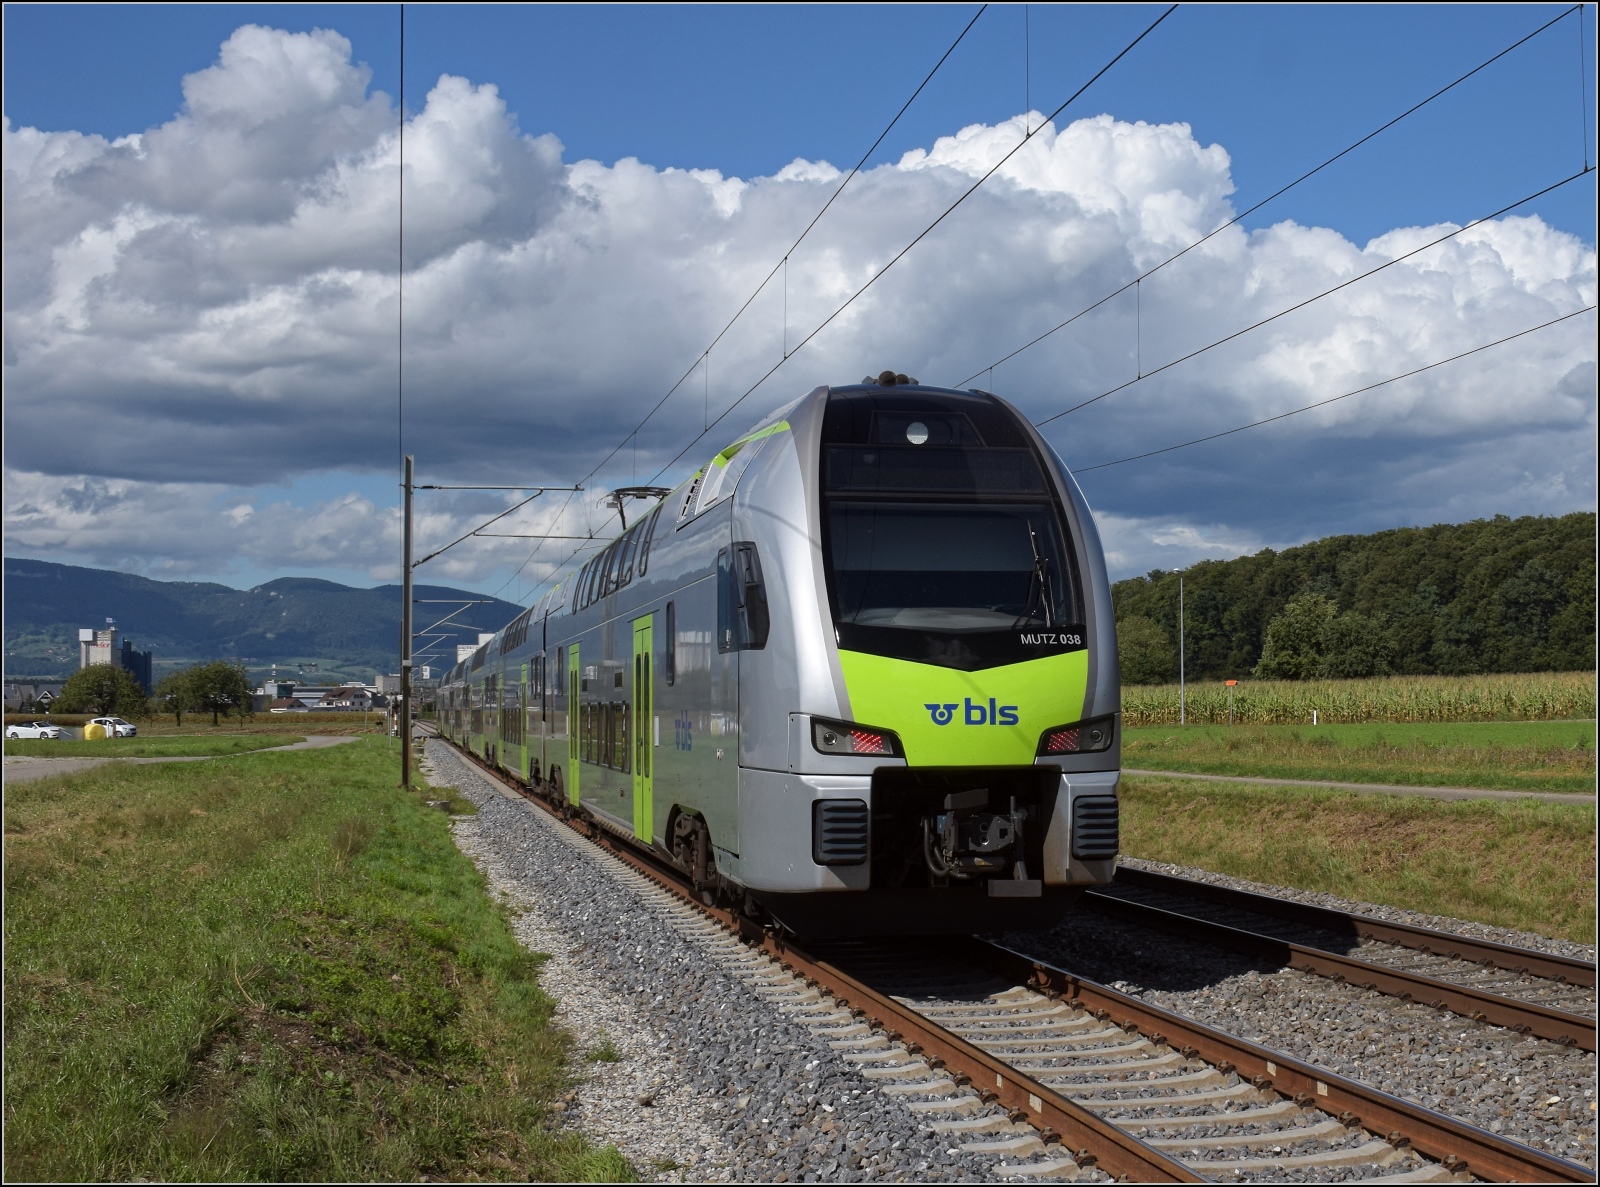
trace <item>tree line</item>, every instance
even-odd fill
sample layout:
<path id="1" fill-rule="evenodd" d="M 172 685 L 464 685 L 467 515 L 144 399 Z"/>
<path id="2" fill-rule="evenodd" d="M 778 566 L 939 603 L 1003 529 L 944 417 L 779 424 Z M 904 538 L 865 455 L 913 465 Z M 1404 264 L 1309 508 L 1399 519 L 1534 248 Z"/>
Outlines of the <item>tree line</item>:
<path id="1" fill-rule="evenodd" d="M 1595 666 L 1595 512 L 1580 512 L 1558 517 L 1506 518 L 1327 538 L 1279 552 L 1269 550 L 1228 561 L 1201 561 L 1183 572 L 1184 668 L 1189 679 L 1366 677 L 1394 674 L 1445 674 L 1579 670 Z M 1178 678 L 1179 576 L 1158 570 L 1112 585 L 1123 682 L 1162 683 Z"/>
<path id="2" fill-rule="evenodd" d="M 213 726 L 224 716 L 253 714 L 253 692 L 243 664 L 219 660 L 169 672 L 148 696 L 130 673 L 115 664 L 93 664 L 80 669 L 68 679 L 51 707 L 53 711 L 136 717 L 171 712 L 180 725 L 183 713 L 211 714 Z"/>

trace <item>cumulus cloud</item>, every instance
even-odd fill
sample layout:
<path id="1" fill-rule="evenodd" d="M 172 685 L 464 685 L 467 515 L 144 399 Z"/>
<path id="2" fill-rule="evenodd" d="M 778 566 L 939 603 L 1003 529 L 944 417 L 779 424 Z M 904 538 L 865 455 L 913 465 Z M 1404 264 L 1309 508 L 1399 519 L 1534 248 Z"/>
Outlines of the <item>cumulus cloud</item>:
<path id="1" fill-rule="evenodd" d="M 184 79 L 185 108 L 167 124 L 120 140 L 5 126 L 5 331 L 8 539 L 32 552 L 215 573 L 232 557 L 388 574 L 393 513 L 357 496 L 307 511 L 270 493 L 298 476 L 393 468 L 401 118 L 334 31 L 294 34 L 246 25 L 224 43 L 216 64 Z M 434 480 L 569 483 L 585 473 L 692 362 L 840 180 L 831 163 L 798 160 L 770 177 L 741 179 L 706 170 L 566 160 L 555 136 L 525 134 L 491 83 L 443 76 L 404 126 L 406 444 Z M 1583 319 L 1228 443 L 1085 476 L 1129 571 L 1158 558 L 1464 514 L 1565 510 L 1593 504 L 1594 322 Z M 1230 157 L 1180 123 L 1154 126 L 1099 115 L 1045 131 L 684 459 L 686 467 L 793 394 L 891 366 L 932 382 L 955 383 L 1231 218 Z M 1276 413 L 1422 365 L 1595 302 L 1595 250 L 1533 217 L 1510 216 L 1474 228 L 1308 308 L 1053 424 L 1049 435 L 1071 466 L 1093 464 Z M 1398 228 L 1363 245 L 1330 230 L 1288 223 L 1228 231 L 982 380 L 1041 419 L 1439 237 L 1453 226 Z M 599 487 L 649 477 L 1041 120 L 1036 114 L 964 129 L 861 175 L 685 387 L 597 480 Z M 475 543 L 448 562 L 463 581 L 507 566 L 527 545 Z M 477 505 L 441 503 L 439 534 L 467 527 Z M 560 530 L 597 514 L 586 497 Z M 522 526 L 556 522 L 545 509 Z"/>

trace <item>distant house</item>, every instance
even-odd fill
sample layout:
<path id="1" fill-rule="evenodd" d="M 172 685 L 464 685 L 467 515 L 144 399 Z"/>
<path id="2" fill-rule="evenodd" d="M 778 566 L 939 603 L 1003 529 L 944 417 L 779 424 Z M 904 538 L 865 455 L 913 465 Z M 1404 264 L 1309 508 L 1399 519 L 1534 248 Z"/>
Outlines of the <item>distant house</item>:
<path id="1" fill-rule="evenodd" d="M 49 703 L 59 695 L 62 685 L 58 683 L 17 683 L 7 682 L 4 686 L 4 706 L 7 712 L 44 712 Z"/>
<path id="2" fill-rule="evenodd" d="M 357 685 L 351 685 L 332 690 L 325 694 L 315 707 L 321 710 L 342 710 L 366 712 L 373 708 L 374 697 L 372 691 Z"/>
<path id="3" fill-rule="evenodd" d="M 268 711 L 275 713 L 304 713 L 309 712 L 308 707 L 299 700 L 292 697 L 280 697 L 271 700 L 267 707 Z"/>

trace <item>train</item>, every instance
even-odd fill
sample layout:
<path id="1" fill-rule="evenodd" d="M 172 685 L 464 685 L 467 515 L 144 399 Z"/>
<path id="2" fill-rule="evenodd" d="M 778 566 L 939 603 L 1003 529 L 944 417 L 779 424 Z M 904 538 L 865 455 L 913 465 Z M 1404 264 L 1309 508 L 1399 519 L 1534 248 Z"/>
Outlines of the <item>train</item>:
<path id="1" fill-rule="evenodd" d="M 672 864 L 710 901 L 722 901 L 769 925 L 810 937 L 1045 929 L 1066 917 L 1084 890 L 1112 880 L 1119 839 L 1120 685 L 1113 612 L 1103 551 L 1089 507 L 1069 470 L 1024 414 L 992 392 L 928 386 L 887 371 L 853 386 L 823 386 L 777 409 L 732 442 L 449 671 L 437 689 L 437 728 L 445 738 L 548 800 Z"/>

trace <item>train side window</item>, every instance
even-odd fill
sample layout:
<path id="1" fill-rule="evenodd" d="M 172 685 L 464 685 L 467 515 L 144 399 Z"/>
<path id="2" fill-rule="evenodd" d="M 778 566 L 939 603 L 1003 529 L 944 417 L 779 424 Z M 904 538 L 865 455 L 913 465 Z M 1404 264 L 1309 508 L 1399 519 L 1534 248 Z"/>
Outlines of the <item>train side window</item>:
<path id="1" fill-rule="evenodd" d="M 616 588 L 616 580 L 621 540 L 612 542 L 602 555 L 600 564 L 601 578 L 597 583 L 595 594 L 596 599 L 614 592 Z"/>
<path id="2" fill-rule="evenodd" d="M 617 724 L 617 747 L 615 753 L 615 765 L 622 773 L 627 774 L 632 772 L 630 720 L 629 702 L 622 702 L 615 705 L 614 714 Z"/>
<path id="3" fill-rule="evenodd" d="M 743 541 L 719 550 L 717 566 L 718 622 L 718 652 L 765 648 L 770 622 L 765 587 L 755 542 Z"/>
<path id="4" fill-rule="evenodd" d="M 650 549 L 656 525 L 661 513 L 662 508 L 659 503 L 652 513 L 642 529 L 638 555 L 635 567 L 637 577 L 643 577 L 647 572 Z"/>
<path id="5" fill-rule="evenodd" d="M 563 695 L 565 691 L 566 665 L 564 645 L 557 649 L 554 677 L 555 695 Z"/>
<path id="6" fill-rule="evenodd" d="M 665 609 L 665 629 L 663 642 L 665 682 L 670 686 L 675 685 L 676 665 L 676 619 L 675 602 L 669 600 Z"/>
<path id="7" fill-rule="evenodd" d="M 615 587 L 620 589 L 631 582 L 633 575 L 634 555 L 642 525 L 637 526 L 622 537 L 620 544 L 618 561 L 616 567 Z"/>

